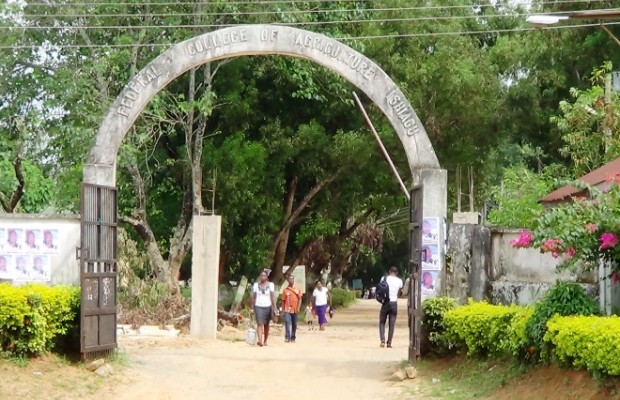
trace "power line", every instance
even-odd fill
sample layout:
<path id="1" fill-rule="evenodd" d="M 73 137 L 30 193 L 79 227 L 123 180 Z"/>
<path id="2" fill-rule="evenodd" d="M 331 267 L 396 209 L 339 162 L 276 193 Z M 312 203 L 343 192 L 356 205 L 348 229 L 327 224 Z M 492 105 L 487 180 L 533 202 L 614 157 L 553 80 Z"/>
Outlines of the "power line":
<path id="1" fill-rule="evenodd" d="M 58 18 L 133 18 L 139 17 L 144 18 L 175 17 L 204 16 L 228 16 L 232 15 L 237 16 L 243 15 L 248 16 L 279 15 L 312 14 L 347 13 L 359 13 L 392 12 L 415 11 L 425 11 L 439 9 L 445 9 L 441 6 L 420 6 L 416 7 L 395 7 L 379 8 L 357 9 L 333 9 L 335 10 L 323 9 L 295 10 L 259 11 L 235 11 L 234 13 L 228 12 L 172 13 L 155 13 L 139 14 L 131 13 L 99 14 L 95 13 L 77 14 L 19 14 L 23 18 L 39 18 L 43 19 Z M 602 0 L 583 0 L 586 1 L 604 1 Z M 465 7 L 463 6 L 452 6 L 455 7 Z M 475 7 L 468 6 L 470 9 Z"/>
<path id="2" fill-rule="evenodd" d="M 619 25 L 620 22 L 610 22 L 612 23 L 592 24 L 566 25 L 554 26 L 542 28 L 523 28 L 501 29 L 488 30 L 466 31 L 433 32 L 427 33 L 394 34 L 380 35 L 373 35 L 350 37 L 333 37 L 332 39 L 345 41 L 346 40 L 379 39 L 390 39 L 405 38 L 428 37 L 455 36 L 466 35 L 489 34 L 511 33 L 520 32 L 527 32 L 543 30 L 557 30 L 604 26 Z M 48 46 L 52 48 L 56 47 L 61 48 L 142 48 L 165 47 L 171 47 L 175 43 L 150 43 L 128 44 L 110 44 L 106 45 L 100 44 L 80 44 L 58 45 L 49 42 Z M 0 49 L 31 49 L 41 47 L 36 45 L 3 45 Z"/>
<path id="3" fill-rule="evenodd" d="M 407 22 L 437 20 L 445 21 L 454 20 L 474 19 L 497 18 L 511 18 L 529 16 L 529 13 L 518 14 L 500 14 L 478 15 L 450 16 L 435 16 L 400 18 L 370 19 L 349 20 L 292 22 L 275 22 L 275 24 L 285 26 L 307 26 L 330 25 L 339 24 L 343 25 L 352 24 L 375 23 Z M 165 25 L 69 25 L 47 26 L 31 25 L 9 26 L 0 26 L 0 30 L 42 30 L 55 29 L 60 30 L 83 29 L 87 30 L 104 29 L 152 29 L 205 28 L 228 27 L 247 25 L 246 23 L 235 23 L 231 24 L 185 24 L 181 25 L 177 24 Z M 563 12 L 550 12 L 546 15 L 560 14 Z"/>
<path id="4" fill-rule="evenodd" d="M 27 6 L 52 8 L 53 7 L 71 6 L 82 7 L 113 6 L 142 6 L 146 7 L 155 6 L 170 6 L 193 5 L 213 5 L 208 2 L 175 2 L 143 2 L 139 3 L 121 2 L 84 2 L 80 3 L 74 2 L 70 4 L 57 4 L 45 2 L 28 2 Z M 267 5 L 309 3 L 334 3 L 338 2 L 365 3 L 372 3 L 381 0 L 255 0 L 251 1 L 227 1 L 225 5 Z M 479 5 L 462 5 L 440 6 L 421 6 L 416 8 L 422 10 L 445 9 L 464 9 L 494 7 L 496 6 L 492 4 L 481 4 Z M 541 5 L 556 4 L 587 3 L 601 2 L 607 0 L 559 0 L 555 1 L 542 1 L 530 3 L 518 4 L 521 5 L 528 5 L 532 7 Z M 410 0 L 395 0 L 405 2 Z"/>

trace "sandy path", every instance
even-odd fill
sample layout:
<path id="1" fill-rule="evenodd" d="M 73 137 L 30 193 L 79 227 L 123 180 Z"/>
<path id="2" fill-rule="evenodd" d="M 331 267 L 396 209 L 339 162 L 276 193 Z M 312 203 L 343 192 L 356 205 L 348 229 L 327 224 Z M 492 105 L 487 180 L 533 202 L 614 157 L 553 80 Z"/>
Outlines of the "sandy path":
<path id="1" fill-rule="evenodd" d="M 399 387 L 385 380 L 398 364 L 407 358 L 408 335 L 405 300 L 400 302 L 398 324 L 392 349 L 380 349 L 377 324 L 379 305 L 375 300 L 360 300 L 352 307 L 338 311 L 325 332 L 309 331 L 306 326 L 301 326 L 296 344 L 285 344 L 282 335 L 270 337 L 269 347 L 250 347 L 245 342 L 215 341 L 196 341 L 186 338 L 151 341 L 124 340 L 120 345 L 125 349 L 129 363 L 126 382 L 105 397 L 123 400 L 150 399 L 182 400 L 201 399 L 215 400 L 262 399 L 284 396 L 286 390 L 292 390 L 295 400 L 325 398 L 342 400 L 385 399 L 401 398 Z"/>

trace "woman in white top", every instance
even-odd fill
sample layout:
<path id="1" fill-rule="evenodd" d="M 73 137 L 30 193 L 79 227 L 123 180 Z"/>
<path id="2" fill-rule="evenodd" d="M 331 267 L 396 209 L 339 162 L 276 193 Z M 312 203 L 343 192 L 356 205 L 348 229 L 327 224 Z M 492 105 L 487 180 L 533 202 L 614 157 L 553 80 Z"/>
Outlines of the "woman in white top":
<path id="1" fill-rule="evenodd" d="M 267 346 L 267 341 L 269 333 L 269 325 L 271 318 L 272 310 L 277 316 L 277 310 L 276 308 L 274 284 L 268 281 L 268 276 L 266 271 L 262 271 L 258 282 L 253 284 L 252 304 L 257 323 L 257 335 L 258 337 L 257 346 Z"/>
<path id="2" fill-rule="evenodd" d="M 328 289 L 324 287 L 321 280 L 316 281 L 316 287 L 313 292 L 313 306 L 315 310 L 318 318 L 319 328 L 321 331 L 325 330 L 325 326 L 327 323 L 326 315 L 326 310 L 331 301 Z"/>

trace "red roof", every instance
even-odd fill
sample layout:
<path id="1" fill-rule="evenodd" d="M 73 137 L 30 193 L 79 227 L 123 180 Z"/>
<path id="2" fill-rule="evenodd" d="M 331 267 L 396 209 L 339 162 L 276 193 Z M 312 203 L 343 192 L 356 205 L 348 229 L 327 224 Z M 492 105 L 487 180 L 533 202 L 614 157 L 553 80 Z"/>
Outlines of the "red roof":
<path id="1" fill-rule="evenodd" d="M 595 186 L 607 181 L 612 180 L 619 181 L 618 176 L 620 173 L 620 158 L 617 159 L 606 164 L 601 167 L 590 172 L 578 179 L 591 186 Z M 566 185 L 548 194 L 539 201 L 542 203 L 549 203 L 561 201 L 578 194 L 584 194 L 586 190 L 576 188 L 570 185 Z"/>

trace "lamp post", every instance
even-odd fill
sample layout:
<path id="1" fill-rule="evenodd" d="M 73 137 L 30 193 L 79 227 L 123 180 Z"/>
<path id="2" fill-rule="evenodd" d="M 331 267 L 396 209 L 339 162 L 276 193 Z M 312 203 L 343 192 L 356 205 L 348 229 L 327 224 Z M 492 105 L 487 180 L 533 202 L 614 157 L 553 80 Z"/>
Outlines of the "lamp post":
<path id="1" fill-rule="evenodd" d="M 570 19 L 593 20 L 597 20 L 620 19 L 620 7 L 613 9 L 608 9 L 590 10 L 576 11 L 553 14 L 533 14 L 526 18 L 526 22 L 538 27 L 542 27 L 559 23 Z M 616 73 L 612 74 L 610 73 L 605 76 L 605 93 L 604 100 L 606 105 L 611 104 L 611 95 L 616 85 L 612 89 L 612 78 L 618 79 L 620 76 Z M 620 46 L 620 39 L 611 32 L 611 30 L 600 21 L 600 26 L 609 36 L 614 42 Z M 611 137 L 611 128 L 605 128 L 605 137 Z M 609 141 L 606 139 L 605 151 L 607 151 Z"/>
<path id="2" fill-rule="evenodd" d="M 620 19 L 620 8 L 616 8 L 614 9 L 586 10 L 582 11 L 576 11 L 553 14 L 533 14 L 526 18 L 526 22 L 538 27 L 542 27 L 559 23 L 559 22 L 571 19 L 583 19 L 595 20 Z M 601 23 L 601 27 L 610 37 L 614 42 L 620 46 L 620 40 L 606 26 Z"/>

